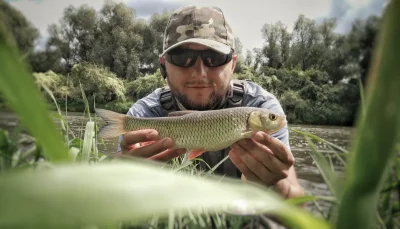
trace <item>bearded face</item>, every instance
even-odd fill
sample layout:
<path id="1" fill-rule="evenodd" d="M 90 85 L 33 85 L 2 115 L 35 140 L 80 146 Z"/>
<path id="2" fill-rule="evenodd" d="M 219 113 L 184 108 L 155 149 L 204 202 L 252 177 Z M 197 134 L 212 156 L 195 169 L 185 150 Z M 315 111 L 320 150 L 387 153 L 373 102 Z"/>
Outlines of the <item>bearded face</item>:
<path id="1" fill-rule="evenodd" d="M 236 62 L 237 56 L 233 56 L 232 60 L 226 64 L 218 67 L 209 67 L 205 66 L 200 58 L 198 58 L 193 66 L 187 67 L 180 67 L 172 64 L 167 61 L 165 63 L 167 75 L 167 80 L 172 93 L 186 109 L 197 110 L 204 110 L 211 109 L 221 102 L 224 98 L 229 87 Z M 194 50 L 205 50 L 209 48 L 200 44 L 189 43 L 181 45 Z"/>

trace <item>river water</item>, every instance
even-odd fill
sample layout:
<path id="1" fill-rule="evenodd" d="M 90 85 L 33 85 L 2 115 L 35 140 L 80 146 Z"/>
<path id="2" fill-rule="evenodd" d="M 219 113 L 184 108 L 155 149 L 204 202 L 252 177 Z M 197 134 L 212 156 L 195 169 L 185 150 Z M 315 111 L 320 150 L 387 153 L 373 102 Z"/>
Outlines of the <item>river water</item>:
<path id="1" fill-rule="evenodd" d="M 314 195 L 329 196 L 331 195 L 328 188 L 321 175 L 310 154 L 310 149 L 303 136 L 293 132 L 290 132 L 290 143 L 292 152 L 296 158 L 295 167 L 300 184 L 304 187 L 306 191 Z M 353 129 L 349 127 L 333 126 L 300 125 L 289 125 L 289 127 L 294 129 L 313 134 L 344 148 L 347 148 L 351 142 L 352 132 Z M 78 136 L 82 136 L 88 119 L 83 113 L 75 112 L 68 112 L 65 117 L 71 130 Z M 0 111 L 0 128 L 8 130 L 14 129 L 18 122 L 14 114 L 4 111 Z M 112 139 L 108 140 L 105 140 L 105 146 L 99 145 L 99 152 L 115 152 L 117 148 L 117 143 L 118 139 Z M 317 148 L 326 155 L 327 154 L 333 155 L 331 149 L 325 144 L 321 144 L 317 143 Z M 332 160 L 336 170 L 341 171 L 343 168 L 339 161 L 332 157 Z M 321 202 L 321 208 L 326 210 L 329 205 L 325 202 Z M 313 212 L 317 209 L 311 208 Z"/>

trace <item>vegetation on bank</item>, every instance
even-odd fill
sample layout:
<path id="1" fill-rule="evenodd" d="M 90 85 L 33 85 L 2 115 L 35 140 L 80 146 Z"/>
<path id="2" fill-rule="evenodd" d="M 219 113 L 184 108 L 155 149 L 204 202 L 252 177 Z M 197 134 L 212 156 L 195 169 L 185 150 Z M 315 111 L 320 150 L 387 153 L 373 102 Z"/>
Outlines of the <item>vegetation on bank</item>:
<path id="1" fill-rule="evenodd" d="M 21 13 L 14 9 L 6 2 L 0 0 L 0 16 L 16 40 L 19 49 L 35 76 L 51 88 L 61 106 L 66 106 L 71 111 L 83 111 L 82 99 L 76 85 L 80 81 L 92 104 L 95 98 L 98 106 L 125 113 L 133 102 L 151 92 L 152 89 L 165 84 L 159 73 L 158 55 L 162 50 L 162 37 L 170 12 L 155 13 L 148 21 L 137 17 L 134 10 L 123 3 L 106 2 L 99 11 L 86 5 L 78 7 L 67 7 L 60 21 L 49 26 L 49 36 L 40 49 L 35 49 L 35 43 L 39 41 L 40 34 Z M 339 125 L 353 125 L 360 101 L 359 93 L 360 81 L 365 85 L 365 77 L 370 65 L 371 51 L 375 44 L 375 37 L 381 21 L 380 16 L 374 15 L 362 20 L 354 21 L 351 29 L 344 34 L 335 32 L 336 22 L 333 17 L 318 22 L 299 14 L 292 32 L 288 31 L 286 26 L 280 22 L 265 24 L 261 29 L 263 38 L 265 42 L 263 46 L 252 50 L 243 50 L 239 37 L 235 39 L 239 60 L 234 76 L 241 79 L 249 79 L 260 84 L 267 90 L 275 94 L 281 102 L 291 123 Z"/>
<path id="2" fill-rule="evenodd" d="M 9 138 L 6 132 L 0 131 L 0 216 L 0 227 L 6 228 L 123 228 L 126 224 L 136 228 L 150 227 L 155 228 L 209 228 L 212 224 L 217 228 L 244 228 L 240 221 L 245 217 L 250 224 L 257 223 L 256 218 L 261 214 L 272 215 L 291 228 L 338 228 L 342 229 L 387 228 L 400 228 L 399 213 L 400 162 L 399 158 L 400 116 L 400 84 L 398 59 L 400 59 L 400 26 L 399 22 L 400 0 L 390 1 L 385 15 L 377 46 L 373 53 L 373 65 L 368 74 L 365 96 L 361 96 L 363 105 L 357 117 L 354 140 L 348 151 L 307 133 L 302 133 L 311 148 L 311 154 L 331 190 L 332 196 L 307 196 L 286 201 L 264 187 L 216 176 L 209 173 L 194 171 L 184 156 L 173 161 L 171 165 L 132 158 L 123 162 L 119 160 L 110 163 L 97 150 L 96 123 L 92 120 L 87 122 L 83 137 L 70 138 L 67 124 L 60 113 L 50 112 L 29 71 L 27 71 L 15 44 L 0 21 L 0 59 L 3 64 L 0 70 L 0 89 L 4 100 L 16 113 L 22 124 L 34 139 L 35 147 L 23 152 L 13 136 Z M 297 207 L 298 203 L 326 200 L 333 203 L 328 215 L 322 217 L 316 216 Z M 315 141 L 322 141 L 332 147 L 333 154 L 324 155 L 316 149 Z M 345 166 L 345 171 L 338 173 L 333 169 L 331 157 L 337 157 Z M 61 134 L 57 129 L 51 117 L 60 119 Z M 111 89 L 120 83 L 109 83 Z M 108 98 L 109 94 L 103 93 L 103 97 Z M 122 98 L 122 92 L 117 97 Z"/>

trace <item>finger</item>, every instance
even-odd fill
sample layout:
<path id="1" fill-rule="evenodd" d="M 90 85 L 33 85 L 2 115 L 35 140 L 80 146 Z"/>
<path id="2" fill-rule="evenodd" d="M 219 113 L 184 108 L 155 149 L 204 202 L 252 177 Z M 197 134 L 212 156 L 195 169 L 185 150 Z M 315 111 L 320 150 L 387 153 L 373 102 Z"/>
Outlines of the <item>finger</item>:
<path id="1" fill-rule="evenodd" d="M 169 149 L 164 151 L 149 158 L 149 159 L 161 161 L 168 161 L 185 153 L 186 153 L 186 149 Z"/>
<path id="2" fill-rule="evenodd" d="M 232 145 L 233 148 L 245 166 L 250 170 L 262 181 L 268 185 L 270 185 L 278 181 L 278 177 L 273 173 L 258 160 L 252 156 L 250 152 L 249 152 L 239 144 L 238 145 L 237 143 Z"/>
<path id="3" fill-rule="evenodd" d="M 250 139 L 243 139 L 238 142 L 239 145 L 247 151 L 262 164 L 276 176 L 278 176 L 281 178 L 286 178 L 288 175 L 290 166 L 286 164 L 279 160 L 269 148 L 257 142 Z"/>
<path id="4" fill-rule="evenodd" d="M 160 140 L 148 145 L 141 147 L 139 147 L 129 151 L 130 152 L 126 153 L 132 156 L 144 157 L 146 158 L 151 157 L 157 154 L 161 153 L 161 152 L 173 147 L 175 145 L 174 144 L 171 138 L 164 138 Z"/>
<path id="5" fill-rule="evenodd" d="M 140 142 L 153 141 L 158 140 L 158 132 L 154 130 L 148 129 L 144 129 L 146 130 L 131 131 L 124 134 L 121 142 L 120 145 L 123 152 L 123 153 L 127 151 L 129 146 Z"/>
<path id="6" fill-rule="evenodd" d="M 254 139 L 260 143 L 268 147 L 279 160 L 288 165 L 291 166 L 293 165 L 295 160 L 289 148 L 282 142 L 278 139 L 271 136 L 261 131 L 259 131 L 254 135 Z"/>
<path id="7" fill-rule="evenodd" d="M 263 183 L 257 175 L 248 168 L 240 158 L 237 153 L 233 148 L 229 153 L 229 156 L 232 162 L 240 171 L 246 178 L 246 179 L 250 181 L 255 182 Z"/>

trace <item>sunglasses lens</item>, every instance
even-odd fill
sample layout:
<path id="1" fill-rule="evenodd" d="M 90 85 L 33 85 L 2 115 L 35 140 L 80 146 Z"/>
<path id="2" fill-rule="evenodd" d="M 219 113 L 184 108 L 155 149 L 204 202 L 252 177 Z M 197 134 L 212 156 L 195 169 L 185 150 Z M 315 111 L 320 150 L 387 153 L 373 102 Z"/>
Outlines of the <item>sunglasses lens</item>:
<path id="1" fill-rule="evenodd" d="M 207 51 L 203 53 L 202 58 L 203 61 L 206 66 L 211 67 L 217 67 L 222 65 L 228 62 L 229 56 L 230 55 L 223 54 L 213 51 Z"/>
<path id="2" fill-rule="evenodd" d="M 203 61 L 204 65 L 208 66 L 209 67 L 217 67 L 229 62 L 232 56 L 231 54 L 226 55 L 210 50 L 203 51 L 199 51 L 179 49 L 175 49 L 168 53 L 167 53 L 166 57 L 167 61 L 168 61 L 173 64 L 182 67 L 189 67 L 193 65 L 196 61 L 199 55 L 200 55 Z"/>
<path id="3" fill-rule="evenodd" d="M 167 61 L 168 61 L 173 64 L 180 67 L 188 67 L 194 64 L 196 56 L 194 56 L 192 52 L 190 50 L 178 49 L 174 49 L 167 53 L 166 57 Z"/>
<path id="4" fill-rule="evenodd" d="M 194 58 L 192 56 L 185 54 L 182 54 L 178 55 L 170 55 L 170 59 L 168 60 L 173 64 L 182 67 L 187 67 L 191 66 L 194 62 Z"/>

